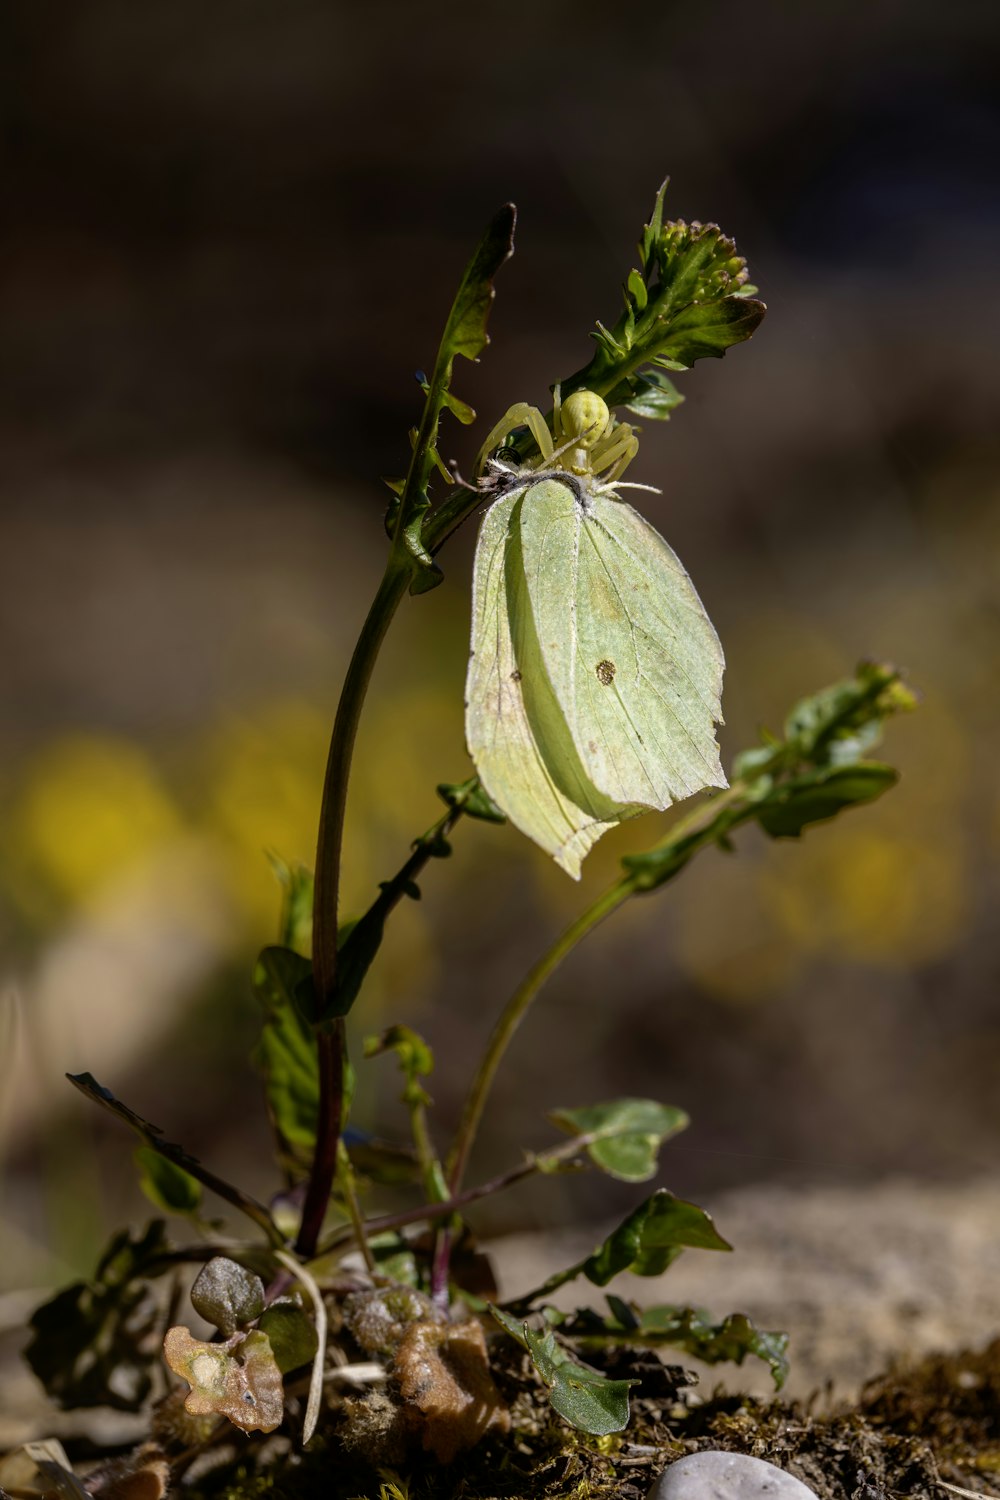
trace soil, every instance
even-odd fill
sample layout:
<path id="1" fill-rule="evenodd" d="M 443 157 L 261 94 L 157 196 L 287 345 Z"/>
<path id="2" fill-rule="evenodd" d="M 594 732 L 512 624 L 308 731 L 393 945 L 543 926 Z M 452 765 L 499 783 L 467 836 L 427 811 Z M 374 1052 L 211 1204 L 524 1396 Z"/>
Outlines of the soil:
<path id="1" fill-rule="evenodd" d="M 628 1431 L 608 1439 L 585 1438 L 554 1418 L 527 1360 L 511 1341 L 495 1343 L 495 1377 L 513 1412 L 511 1435 L 491 1437 L 447 1467 L 411 1460 L 396 1465 L 404 1500 L 641 1500 L 667 1461 L 710 1446 L 744 1452 L 776 1462 L 809 1484 L 822 1500 L 881 1500 L 903 1496 L 946 1498 L 948 1484 L 966 1491 L 1000 1493 L 1000 1183 L 983 1180 L 945 1187 L 901 1183 L 838 1189 L 748 1189 L 714 1205 L 718 1225 L 739 1248 L 734 1256 L 687 1255 L 663 1280 L 614 1287 L 649 1304 L 667 1300 L 709 1305 L 714 1312 L 745 1311 L 764 1327 L 787 1327 L 792 1334 L 790 1395 L 768 1396 L 766 1373 L 750 1366 L 693 1373 L 648 1354 L 617 1356 L 611 1373 L 638 1379 Z M 327 1449 L 295 1456 L 265 1475 L 240 1474 L 231 1463 L 204 1475 L 191 1495 L 268 1495 L 278 1500 L 398 1500 L 387 1475 L 331 1437 Z M 143 1434 L 136 1420 L 52 1413 L 13 1357 L 20 1338 L 10 1334 L 8 1360 L 1 1356 L 0 1449 L 29 1437 L 59 1435 L 82 1472 L 97 1456 L 119 1455 Z M 604 1232 L 597 1230 L 518 1238 L 494 1247 L 506 1294 L 515 1295 Z"/>

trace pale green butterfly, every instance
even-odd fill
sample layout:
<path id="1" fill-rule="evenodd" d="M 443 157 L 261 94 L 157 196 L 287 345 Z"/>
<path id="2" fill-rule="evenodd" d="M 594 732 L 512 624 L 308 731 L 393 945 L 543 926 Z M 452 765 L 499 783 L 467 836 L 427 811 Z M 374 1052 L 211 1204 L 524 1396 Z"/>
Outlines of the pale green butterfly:
<path id="1" fill-rule="evenodd" d="M 716 740 L 724 661 L 719 639 L 681 563 L 655 529 L 617 495 L 618 478 L 637 450 L 637 438 L 629 425 L 616 423 L 602 397 L 580 390 L 553 409 L 554 441 L 538 408 L 514 405 L 488 436 L 479 466 L 513 428 L 527 424 L 541 452 L 534 462 L 514 469 L 495 459 L 486 464 L 499 497 L 484 517 L 477 545 L 474 573 L 472 641 L 466 688 L 467 744 L 483 785 L 502 813 L 576 879 L 585 854 L 608 828 L 647 809 L 664 809 L 706 787 L 726 787 Z"/>

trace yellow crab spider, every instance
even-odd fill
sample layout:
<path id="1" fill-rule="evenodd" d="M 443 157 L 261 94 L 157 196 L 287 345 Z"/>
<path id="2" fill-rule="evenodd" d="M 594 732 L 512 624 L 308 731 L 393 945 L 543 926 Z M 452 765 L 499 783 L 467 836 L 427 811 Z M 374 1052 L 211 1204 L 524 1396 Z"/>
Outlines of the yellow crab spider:
<path id="1" fill-rule="evenodd" d="M 633 428 L 627 423 L 618 423 L 601 396 L 594 392 L 582 389 L 572 393 L 563 403 L 555 386 L 551 434 L 541 410 L 524 402 L 513 404 L 491 431 L 477 457 L 476 472 L 482 474 L 489 458 L 509 434 L 520 427 L 527 426 L 540 452 L 518 467 L 519 472 L 558 467 L 565 472 L 591 479 L 603 474 L 602 485 L 614 485 L 638 451 L 638 440 Z"/>
<path id="2" fill-rule="evenodd" d="M 714 629 L 681 563 L 652 526 L 617 494 L 620 476 L 639 448 L 630 425 L 616 423 L 602 397 L 581 389 L 561 403 L 556 390 L 551 433 L 540 410 L 522 402 L 512 407 L 487 437 L 477 465 L 497 482 L 478 539 L 474 571 L 471 651 L 466 684 L 466 740 L 483 786 L 507 818 L 578 879 L 582 859 L 604 831 L 646 809 L 664 809 L 703 788 L 726 786 L 714 733 L 721 718 L 722 650 Z M 534 459 L 515 466 L 490 456 L 511 430 L 527 425 L 540 451 Z"/>

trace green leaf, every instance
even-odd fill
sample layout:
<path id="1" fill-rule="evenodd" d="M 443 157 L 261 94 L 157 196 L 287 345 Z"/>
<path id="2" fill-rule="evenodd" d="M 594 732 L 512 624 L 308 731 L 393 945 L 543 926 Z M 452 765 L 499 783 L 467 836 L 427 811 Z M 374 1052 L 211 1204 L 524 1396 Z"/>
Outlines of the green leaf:
<path id="1" fill-rule="evenodd" d="M 685 1247 L 727 1251 L 733 1248 L 718 1233 L 710 1216 L 701 1208 L 660 1189 L 635 1209 L 578 1268 L 594 1284 L 604 1286 L 616 1275 L 625 1271 L 642 1276 L 656 1276 L 666 1270 Z"/>
<path id="2" fill-rule="evenodd" d="M 450 363 L 458 354 L 474 362 L 488 342 L 487 324 L 495 295 L 492 279 L 513 252 L 513 238 L 516 221 L 516 212 L 513 204 L 507 204 L 495 215 L 465 272 L 450 313 L 442 343 L 442 350 Z"/>
<path id="3" fill-rule="evenodd" d="M 38 1308 L 28 1320 L 33 1333 L 24 1356 L 52 1400 L 62 1408 L 108 1406 L 125 1411 L 138 1411 L 151 1390 L 151 1370 L 158 1356 L 149 1339 L 160 1318 L 156 1300 L 145 1282 L 169 1269 L 163 1220 L 154 1221 L 134 1237 L 126 1229 L 113 1236 L 92 1280 L 74 1283 Z"/>
<path id="4" fill-rule="evenodd" d="M 516 214 L 513 204 L 508 204 L 494 217 L 466 269 L 450 311 L 436 357 L 433 375 L 426 385 L 428 395 L 414 447 L 415 451 L 398 505 L 392 508 L 392 537 L 400 539 L 408 557 L 410 577 L 409 592 L 414 595 L 430 591 L 442 581 L 444 575 L 428 549 L 423 528 L 430 505 L 427 483 L 430 467 L 436 462 L 450 483 L 453 479 L 441 463 L 436 444 L 441 409 L 451 409 L 464 422 L 474 415 L 466 405 L 449 395 L 455 357 L 460 355 L 474 361 L 488 342 L 487 325 L 494 297 L 493 277 L 512 253 Z"/>
<path id="5" fill-rule="evenodd" d="M 797 837 L 808 824 L 828 818 L 853 805 L 864 805 L 892 786 L 897 778 L 893 768 L 861 757 L 881 738 L 884 721 L 893 714 L 915 708 L 918 699 L 893 666 L 862 662 L 854 675 L 798 702 L 787 718 L 783 740 L 763 730 L 760 743 L 735 757 L 731 789 L 707 802 L 703 825 L 678 837 L 670 834 L 652 849 L 624 857 L 623 864 L 635 891 L 649 891 L 674 878 L 699 850 L 713 844 L 731 849 L 730 836 L 740 825 L 755 820 L 772 837 Z"/>
<path id="6" fill-rule="evenodd" d="M 380 883 L 378 896 L 357 922 L 341 930 L 336 990 L 321 1019 L 346 1016 L 359 995 L 363 982 L 382 944 L 386 921 L 402 898 L 421 899 L 416 877 L 430 858 L 447 857 L 452 852 L 443 827 L 455 819 L 441 819 L 413 843 L 412 852 L 400 871 L 390 880 Z M 476 777 L 463 784 L 442 786 L 439 790 L 451 809 L 464 811 L 473 816 L 489 817 L 492 805 L 480 787 Z"/>
<path id="7" fill-rule="evenodd" d="M 358 996 L 365 978 L 382 944 L 386 919 L 403 895 L 419 900 L 419 888 L 412 880 L 399 884 L 388 880 L 379 884 L 380 895 L 360 918 L 349 927 L 339 950 L 336 991 L 323 1016 L 324 1020 L 347 1016 Z"/>
<path id="8" fill-rule="evenodd" d="M 382 1275 L 411 1288 L 421 1288 L 421 1277 L 416 1255 L 408 1240 L 397 1231 L 388 1231 L 369 1239 L 369 1248 Z"/>
<path id="9" fill-rule="evenodd" d="M 420 1163 L 411 1145 L 374 1138 L 364 1133 L 348 1130 L 345 1134 L 345 1140 L 351 1164 L 357 1174 L 381 1185 L 394 1186 L 416 1182 L 420 1176 Z"/>
<path id="10" fill-rule="evenodd" d="M 740 1365 L 749 1354 L 760 1359 L 769 1365 L 776 1389 L 780 1389 L 788 1375 L 787 1345 L 789 1336 L 782 1332 L 759 1330 L 744 1314 L 731 1314 L 720 1323 L 713 1323 L 709 1314 L 699 1309 L 660 1306 L 644 1310 L 640 1322 L 639 1335 L 644 1343 L 647 1337 L 682 1348 L 688 1353 L 710 1364 L 730 1362 Z"/>
<path id="11" fill-rule="evenodd" d="M 450 391 L 445 391 L 443 397 L 444 404 L 462 425 L 471 425 L 476 421 L 477 415 L 474 409 L 456 396 Z M 449 482 L 454 482 L 452 476 L 445 471 Z M 429 388 L 425 385 L 425 390 Z"/>
<path id="12" fill-rule="evenodd" d="M 302 1011 L 299 998 L 303 985 L 311 983 L 312 974 L 309 960 L 287 948 L 272 946 L 261 951 L 253 976 L 254 991 L 264 1011 L 264 1024 L 253 1058 L 264 1077 L 268 1111 L 282 1152 L 303 1167 L 308 1166 L 315 1141 L 319 1103 L 318 1055 L 314 1031 Z"/>
<path id="13" fill-rule="evenodd" d="M 133 1159 L 140 1171 L 140 1188 L 154 1206 L 162 1211 L 188 1217 L 197 1215 L 201 1206 L 203 1193 L 201 1184 L 185 1170 L 163 1157 L 151 1147 L 144 1145 L 135 1149 Z"/>
<path id="14" fill-rule="evenodd" d="M 490 1312 L 505 1330 L 527 1350 L 541 1378 L 549 1389 L 549 1397 L 553 1408 L 573 1426 L 596 1437 L 622 1431 L 629 1422 L 629 1389 L 636 1381 L 610 1379 L 578 1361 L 558 1343 L 552 1329 L 538 1334 L 525 1323 L 490 1305 Z"/>
<path id="15" fill-rule="evenodd" d="M 665 182 L 658 193 L 650 221 L 645 227 L 639 245 L 641 271 L 630 271 L 624 291 L 625 311 L 611 330 L 599 324 L 594 335 L 598 348 L 589 364 L 561 384 L 563 398 L 581 387 L 598 392 L 611 406 L 624 404 L 646 417 L 663 418 L 678 404 L 670 382 L 660 383 L 659 370 L 684 370 L 700 358 L 722 356 L 729 347 L 750 337 L 764 316 L 765 305 L 749 297 L 747 266 L 733 243 L 716 225 L 662 220 Z"/>
<path id="16" fill-rule="evenodd" d="M 651 420 L 669 420 L 672 413 L 686 398 L 677 390 L 672 381 L 659 369 L 650 369 L 632 379 L 632 393 L 625 403 L 628 410 L 638 417 Z"/>
<path id="17" fill-rule="evenodd" d="M 364 1054 L 367 1059 L 391 1051 L 396 1053 L 400 1068 L 406 1080 L 406 1084 L 402 1098 L 404 1103 L 426 1105 L 430 1101 L 419 1080 L 433 1071 L 434 1059 L 432 1050 L 420 1035 L 405 1025 L 394 1025 L 379 1035 L 367 1037 L 364 1042 Z"/>
<path id="18" fill-rule="evenodd" d="M 256 1321 L 264 1310 L 264 1286 L 261 1278 L 238 1263 L 224 1256 L 215 1256 L 207 1262 L 199 1273 L 191 1289 L 190 1298 L 193 1307 L 206 1321 L 212 1324 L 226 1337 Z"/>
<path id="19" fill-rule="evenodd" d="M 289 865 L 271 852 L 268 856 L 273 871 L 284 893 L 280 930 L 280 945 L 306 958 L 311 954 L 314 883 L 313 873 L 301 864 Z"/>
<path id="20" fill-rule="evenodd" d="M 565 1332 L 586 1347 L 595 1344 L 626 1344 L 639 1347 L 676 1347 L 708 1364 L 730 1362 L 740 1365 L 748 1355 L 759 1358 L 768 1365 L 777 1390 L 781 1388 L 788 1374 L 788 1334 L 758 1329 L 744 1314 L 732 1314 L 717 1324 L 703 1309 L 668 1305 L 640 1309 L 634 1304 L 609 1296 L 610 1318 L 585 1309 L 566 1323 Z"/>
<path id="21" fill-rule="evenodd" d="M 869 802 L 880 796 L 897 782 L 898 774 L 892 767 L 875 762 L 862 762 L 855 764 L 822 767 L 775 786 L 771 793 L 757 808 L 756 817 L 762 828 L 772 837 L 799 837 L 808 825 L 831 818 L 848 807 Z"/>
<path id="22" fill-rule="evenodd" d="M 315 1357 L 318 1347 L 316 1327 L 304 1309 L 295 1300 L 283 1298 L 271 1304 L 260 1317 L 259 1330 L 267 1336 L 279 1370 L 284 1374 L 310 1363 Z"/>
<path id="23" fill-rule="evenodd" d="M 636 1208 L 589 1257 L 551 1276 L 538 1288 L 507 1304 L 514 1311 L 519 1313 L 568 1282 L 583 1274 L 595 1285 L 604 1286 L 615 1276 L 626 1271 L 643 1276 L 659 1275 L 668 1268 L 685 1247 L 729 1251 L 732 1247 L 718 1233 L 710 1216 L 702 1209 L 660 1189 Z"/>
<path id="24" fill-rule="evenodd" d="M 797 703 L 785 722 L 785 741 L 801 759 L 817 764 L 847 763 L 862 756 L 880 740 L 882 721 L 896 713 L 913 709 L 917 703 L 916 695 L 902 681 L 899 671 L 890 665 L 864 662 L 859 665 L 854 677 L 837 683 Z"/>
<path id="25" fill-rule="evenodd" d="M 572 1135 L 585 1135 L 595 1137 L 587 1146 L 587 1154 L 599 1169 L 620 1180 L 636 1182 L 647 1180 L 656 1173 L 659 1148 L 663 1142 L 687 1127 L 689 1119 L 684 1111 L 646 1099 L 626 1098 L 575 1110 L 560 1109 L 549 1114 L 549 1118 L 557 1127 Z"/>
<path id="26" fill-rule="evenodd" d="M 489 822 L 504 823 L 506 818 L 485 791 L 477 777 L 473 777 L 462 783 L 443 783 L 436 786 L 437 793 L 449 807 L 460 807 L 467 816 Z"/>

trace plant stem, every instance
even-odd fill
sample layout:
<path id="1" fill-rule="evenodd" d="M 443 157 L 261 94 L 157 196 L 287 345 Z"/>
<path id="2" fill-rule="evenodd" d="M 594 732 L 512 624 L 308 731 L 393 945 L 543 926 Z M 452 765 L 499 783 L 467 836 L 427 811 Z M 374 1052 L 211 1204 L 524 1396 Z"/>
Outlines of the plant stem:
<path id="1" fill-rule="evenodd" d="M 416 1223 L 446 1218 L 471 1203 L 514 1185 L 528 1176 L 545 1169 L 542 1164 L 557 1163 L 580 1154 L 594 1138 L 592 1134 L 576 1137 L 556 1148 L 532 1155 L 494 1178 L 439 1201 L 430 1201 L 413 1208 L 365 1221 L 364 1230 L 368 1238 Z M 319 1254 L 326 1255 L 355 1236 L 352 1226 L 340 1226 L 320 1247 Z"/>
<path id="2" fill-rule="evenodd" d="M 574 947 L 608 916 L 642 888 L 641 875 L 627 872 L 609 887 L 571 924 L 527 974 L 504 1008 L 496 1024 L 469 1092 L 446 1168 L 449 1185 L 453 1193 L 459 1192 L 486 1100 L 499 1064 L 515 1032 L 539 990 Z M 706 803 L 702 803 L 674 824 L 662 845 L 677 844 L 699 831 L 707 842 L 712 842 L 714 822 L 721 810 L 739 800 L 747 790 L 743 782 L 737 782 Z"/>
<path id="3" fill-rule="evenodd" d="M 407 588 L 410 571 L 393 551 L 361 632 L 343 686 L 333 729 L 322 798 L 315 876 L 313 941 L 313 978 L 318 1016 L 328 1016 L 335 1003 L 337 979 L 337 919 L 341 855 L 349 771 L 360 714 L 380 646 Z M 314 1254 L 335 1175 L 343 1112 L 343 1081 L 346 1047 L 343 1017 L 324 1022 L 317 1034 L 320 1094 L 316 1146 L 296 1249 L 304 1259 Z"/>
<path id="4" fill-rule="evenodd" d="M 317 1035 L 317 1057 L 319 1093 L 316 1144 L 295 1251 L 301 1258 L 309 1258 L 314 1254 L 335 1177 L 344 1103 L 344 1070 L 346 1058 L 346 1041 L 343 1018 L 338 1018 L 329 1029 Z"/>
<path id="5" fill-rule="evenodd" d="M 377 1269 L 369 1244 L 357 1196 L 354 1169 L 342 1137 L 338 1141 L 337 1177 L 351 1223 L 354 1236 L 359 1246 L 368 1272 L 373 1275 Z"/>
<path id="6" fill-rule="evenodd" d="M 622 877 L 599 896 L 566 930 L 530 970 L 506 1004 L 495 1026 L 469 1092 L 447 1165 L 447 1176 L 453 1195 L 460 1191 L 470 1152 L 497 1069 L 508 1046 L 536 995 L 549 977 L 580 940 L 632 895 L 633 886 L 629 877 Z"/>
<path id="7" fill-rule="evenodd" d="M 453 351 L 448 347 L 448 328 L 438 351 L 394 525 L 391 548 L 384 576 L 368 613 L 348 669 L 334 723 L 322 798 L 315 875 L 313 941 L 313 982 L 321 1025 L 318 1033 L 320 1093 L 317 1139 L 296 1249 L 304 1259 L 314 1255 L 337 1167 L 338 1145 L 343 1123 L 343 1071 L 347 1053 L 343 1017 L 329 1020 L 336 1010 L 338 959 L 338 903 L 344 820 L 350 767 L 359 719 L 378 652 L 394 615 L 419 567 L 418 557 L 407 544 L 408 536 L 428 507 L 427 487 L 434 460 L 440 417 L 449 384 Z"/>
<path id="8" fill-rule="evenodd" d="M 137 1114 L 94 1079 L 91 1074 L 85 1072 L 78 1075 L 66 1074 L 67 1079 L 87 1097 L 107 1110 L 135 1131 L 146 1146 L 187 1173 L 258 1225 L 274 1248 L 284 1248 L 286 1241 L 268 1209 L 250 1195 L 217 1175 L 177 1144 L 164 1139 L 157 1128 Z"/>

